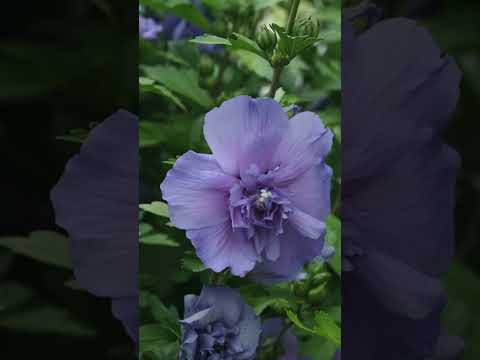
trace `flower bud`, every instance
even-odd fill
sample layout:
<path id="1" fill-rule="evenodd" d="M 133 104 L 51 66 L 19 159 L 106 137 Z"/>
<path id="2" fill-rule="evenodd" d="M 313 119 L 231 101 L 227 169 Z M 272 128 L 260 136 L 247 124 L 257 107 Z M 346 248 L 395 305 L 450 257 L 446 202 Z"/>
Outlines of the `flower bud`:
<path id="1" fill-rule="evenodd" d="M 276 34 L 265 25 L 264 25 L 260 31 L 258 32 L 256 40 L 260 48 L 265 51 L 268 52 L 272 51 L 275 47 L 277 43 L 277 38 Z"/>
<path id="2" fill-rule="evenodd" d="M 326 294 L 326 283 L 323 284 L 315 288 L 308 291 L 307 298 L 308 303 L 313 304 L 320 304 L 321 302 L 324 298 Z"/>
<path id="3" fill-rule="evenodd" d="M 309 18 L 299 22 L 294 28 L 293 33 L 294 36 L 306 36 L 314 38 L 317 38 L 320 32 L 320 24 L 319 20 L 314 20 L 311 18 Z"/>
<path id="4" fill-rule="evenodd" d="M 202 58 L 201 56 L 199 67 L 199 73 L 203 76 L 208 76 L 212 74 L 214 69 L 214 65 L 212 59 L 211 61 L 210 57 L 204 56 Z"/>
<path id="5" fill-rule="evenodd" d="M 328 281 L 331 277 L 330 273 L 325 272 L 323 273 L 318 273 L 314 275 L 313 276 L 311 279 L 311 285 L 315 287 L 328 282 Z"/>
<path id="6" fill-rule="evenodd" d="M 306 283 L 307 282 L 301 281 L 294 283 L 293 287 L 294 293 L 297 296 L 301 298 L 307 295 L 308 287 Z"/>

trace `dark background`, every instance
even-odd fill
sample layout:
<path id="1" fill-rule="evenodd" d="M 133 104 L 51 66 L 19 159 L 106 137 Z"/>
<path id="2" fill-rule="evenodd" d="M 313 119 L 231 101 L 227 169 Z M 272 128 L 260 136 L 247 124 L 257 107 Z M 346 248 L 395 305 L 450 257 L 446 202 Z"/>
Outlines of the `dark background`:
<path id="1" fill-rule="evenodd" d="M 443 51 L 455 58 L 463 73 L 460 98 L 457 108 L 445 136 L 446 141 L 458 151 L 463 161 L 457 187 L 456 230 L 456 240 L 457 244 L 456 259 L 445 279 L 449 302 L 444 314 L 444 325 L 451 334 L 460 335 L 465 341 L 466 345 L 463 359 L 468 360 L 480 359 L 480 279 L 480 191 L 480 127 L 478 111 L 480 102 L 480 24 L 478 20 L 480 15 L 480 3 L 476 1 L 457 0 L 453 1 L 443 0 L 407 0 L 381 1 L 374 1 L 384 9 L 386 17 L 403 16 L 416 19 L 430 30 L 433 37 Z"/>
<path id="2" fill-rule="evenodd" d="M 73 129 L 88 129 L 91 122 L 99 122 L 121 107 L 137 113 L 138 103 L 137 56 L 138 40 L 138 3 L 131 1 L 98 0 L 71 0 L 67 1 L 23 1 L 3 3 L 0 18 L 0 158 L 1 164 L 0 189 L 0 236 L 27 235 L 32 231 L 43 229 L 57 230 L 48 194 L 63 171 L 66 162 L 79 148 L 79 144 L 55 139 Z M 34 261 L 0 248 L 0 300 L 15 298 L 21 291 L 30 293 L 30 298 L 4 311 L 0 308 L 0 358 L 5 359 L 26 359 L 34 357 L 53 359 L 125 359 L 131 350 L 130 341 L 123 331 L 121 324 L 112 318 L 109 300 L 95 298 L 84 292 L 70 289 L 63 284 L 72 277 L 71 272 Z M 33 309 L 44 309 L 45 307 L 65 311 L 67 318 L 58 320 L 40 311 L 29 313 Z M 96 331 L 96 336 L 74 335 L 77 320 Z M 13 312 L 19 321 L 7 321 L 6 317 Z"/>

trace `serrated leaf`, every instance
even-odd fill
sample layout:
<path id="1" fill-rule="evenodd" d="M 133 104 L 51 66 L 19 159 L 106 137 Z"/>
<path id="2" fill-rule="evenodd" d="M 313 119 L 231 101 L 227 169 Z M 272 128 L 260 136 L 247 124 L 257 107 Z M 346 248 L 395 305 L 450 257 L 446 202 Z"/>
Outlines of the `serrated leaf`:
<path id="1" fill-rule="evenodd" d="M 28 237 L 4 237 L 0 238 L 0 246 L 7 248 L 16 253 L 44 263 L 70 269 L 72 268 L 68 248 L 68 238 L 61 234 L 51 231 L 36 231 L 31 233 Z"/>
<path id="2" fill-rule="evenodd" d="M 156 201 L 149 204 L 140 204 L 139 206 L 142 210 L 162 217 L 169 218 L 168 207 L 166 203 L 158 201 Z"/>
<path id="3" fill-rule="evenodd" d="M 330 340 L 336 344 L 340 346 L 341 340 L 341 332 L 340 328 L 330 316 L 326 313 L 322 311 L 318 311 L 315 315 L 315 325 L 314 330 L 317 335 L 322 336 Z"/>

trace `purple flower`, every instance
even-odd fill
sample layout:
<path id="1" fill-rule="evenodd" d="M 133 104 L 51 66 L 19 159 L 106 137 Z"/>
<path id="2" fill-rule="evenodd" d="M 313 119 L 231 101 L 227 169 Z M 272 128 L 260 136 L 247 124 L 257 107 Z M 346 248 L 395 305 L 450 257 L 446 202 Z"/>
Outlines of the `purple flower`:
<path id="1" fill-rule="evenodd" d="M 187 231 L 187 236 L 192 242 L 200 258 L 206 266 L 218 273 L 228 267 L 234 275 L 242 276 L 255 268 L 258 278 L 278 277 L 283 279 L 295 277 L 305 263 L 313 259 L 321 253 L 324 247 L 325 219 L 330 210 L 330 189 L 331 169 L 324 163 L 332 143 L 332 134 L 315 114 L 308 112 L 301 113 L 290 119 L 277 102 L 271 99 L 255 99 L 245 96 L 239 96 L 224 103 L 207 114 L 205 119 L 204 134 L 213 154 L 200 154 L 190 151 L 180 157 L 161 185 L 163 197 L 168 203 L 172 224 Z"/>
<path id="2" fill-rule="evenodd" d="M 174 41 L 179 41 L 185 39 L 193 38 L 204 34 L 204 31 L 200 28 L 183 19 L 173 15 L 169 15 L 164 18 L 162 23 L 168 38 Z M 206 53 L 217 53 L 222 48 L 216 45 L 200 44 L 199 46 L 200 50 Z M 205 9 L 199 0 L 192 0 L 192 5 L 193 5 L 206 16 L 208 20 L 212 20 L 208 15 Z"/>
<path id="3" fill-rule="evenodd" d="M 451 57 L 443 56 L 426 30 L 409 20 L 398 18 L 379 22 L 361 34 L 355 34 L 348 20 L 344 18 L 342 30 L 342 195 L 342 267 L 344 271 L 342 278 L 342 354 L 345 359 L 425 359 L 433 353 L 440 331 L 440 313 L 445 301 L 440 278 L 448 268 L 453 254 L 453 216 L 455 180 L 458 167 L 458 155 L 443 142 L 440 135 L 456 105 L 459 92 L 460 71 Z"/>
<path id="4" fill-rule="evenodd" d="M 190 295 L 185 296 L 185 318 L 180 321 L 182 326 L 182 342 L 180 356 L 180 360 L 196 360 L 200 359 L 221 360 L 250 360 L 254 358 L 259 342 L 261 331 L 261 322 L 250 307 L 245 303 L 237 292 L 229 288 L 223 287 L 204 287 L 200 296 Z"/>
<path id="5" fill-rule="evenodd" d="M 140 37 L 146 40 L 152 40 L 156 38 L 157 38 L 158 34 L 163 31 L 163 26 L 156 21 L 155 19 L 139 15 L 139 33 Z"/>
<path id="6" fill-rule="evenodd" d="M 135 116 L 125 111 L 119 111 L 94 128 L 82 146 L 80 152 L 69 161 L 63 175 L 50 194 L 55 211 L 57 224 L 68 231 L 70 238 L 70 252 L 76 278 L 81 286 L 96 296 L 112 298 L 112 309 L 115 316 L 122 321 L 129 335 L 137 342 L 138 322 L 138 158 L 138 122 Z"/>
<path id="7" fill-rule="evenodd" d="M 283 355 L 275 360 L 309 360 L 308 358 L 302 357 L 298 355 L 299 351 L 298 341 L 297 338 L 293 332 L 292 329 L 288 329 L 282 336 L 281 342 L 283 349 Z M 273 339 L 275 341 L 280 334 L 282 329 L 283 318 L 273 318 L 265 321 L 263 325 L 263 340 L 269 339 Z"/>

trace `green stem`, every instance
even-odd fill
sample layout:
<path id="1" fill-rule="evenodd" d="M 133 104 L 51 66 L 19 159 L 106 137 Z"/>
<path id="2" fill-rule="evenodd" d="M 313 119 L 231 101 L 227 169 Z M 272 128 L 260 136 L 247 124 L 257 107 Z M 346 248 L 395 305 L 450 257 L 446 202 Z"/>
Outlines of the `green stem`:
<path id="1" fill-rule="evenodd" d="M 290 36 L 292 34 L 296 18 L 300 2 L 300 0 L 292 0 L 292 2 L 288 19 L 287 32 Z"/>
<path id="2" fill-rule="evenodd" d="M 269 97 L 274 98 L 277 91 L 280 85 L 280 81 L 283 70 L 283 66 L 279 66 L 275 68 L 274 67 L 273 79 L 272 77 L 272 82 L 269 93 Z"/>
<path id="3" fill-rule="evenodd" d="M 289 12 L 288 20 L 286 29 L 288 34 L 292 34 L 295 23 L 296 18 L 300 2 L 300 0 L 292 0 Z M 282 65 L 274 68 L 273 79 L 272 77 L 272 82 L 269 93 L 269 97 L 273 98 L 280 85 L 281 76 L 283 71 L 284 66 Z"/>

